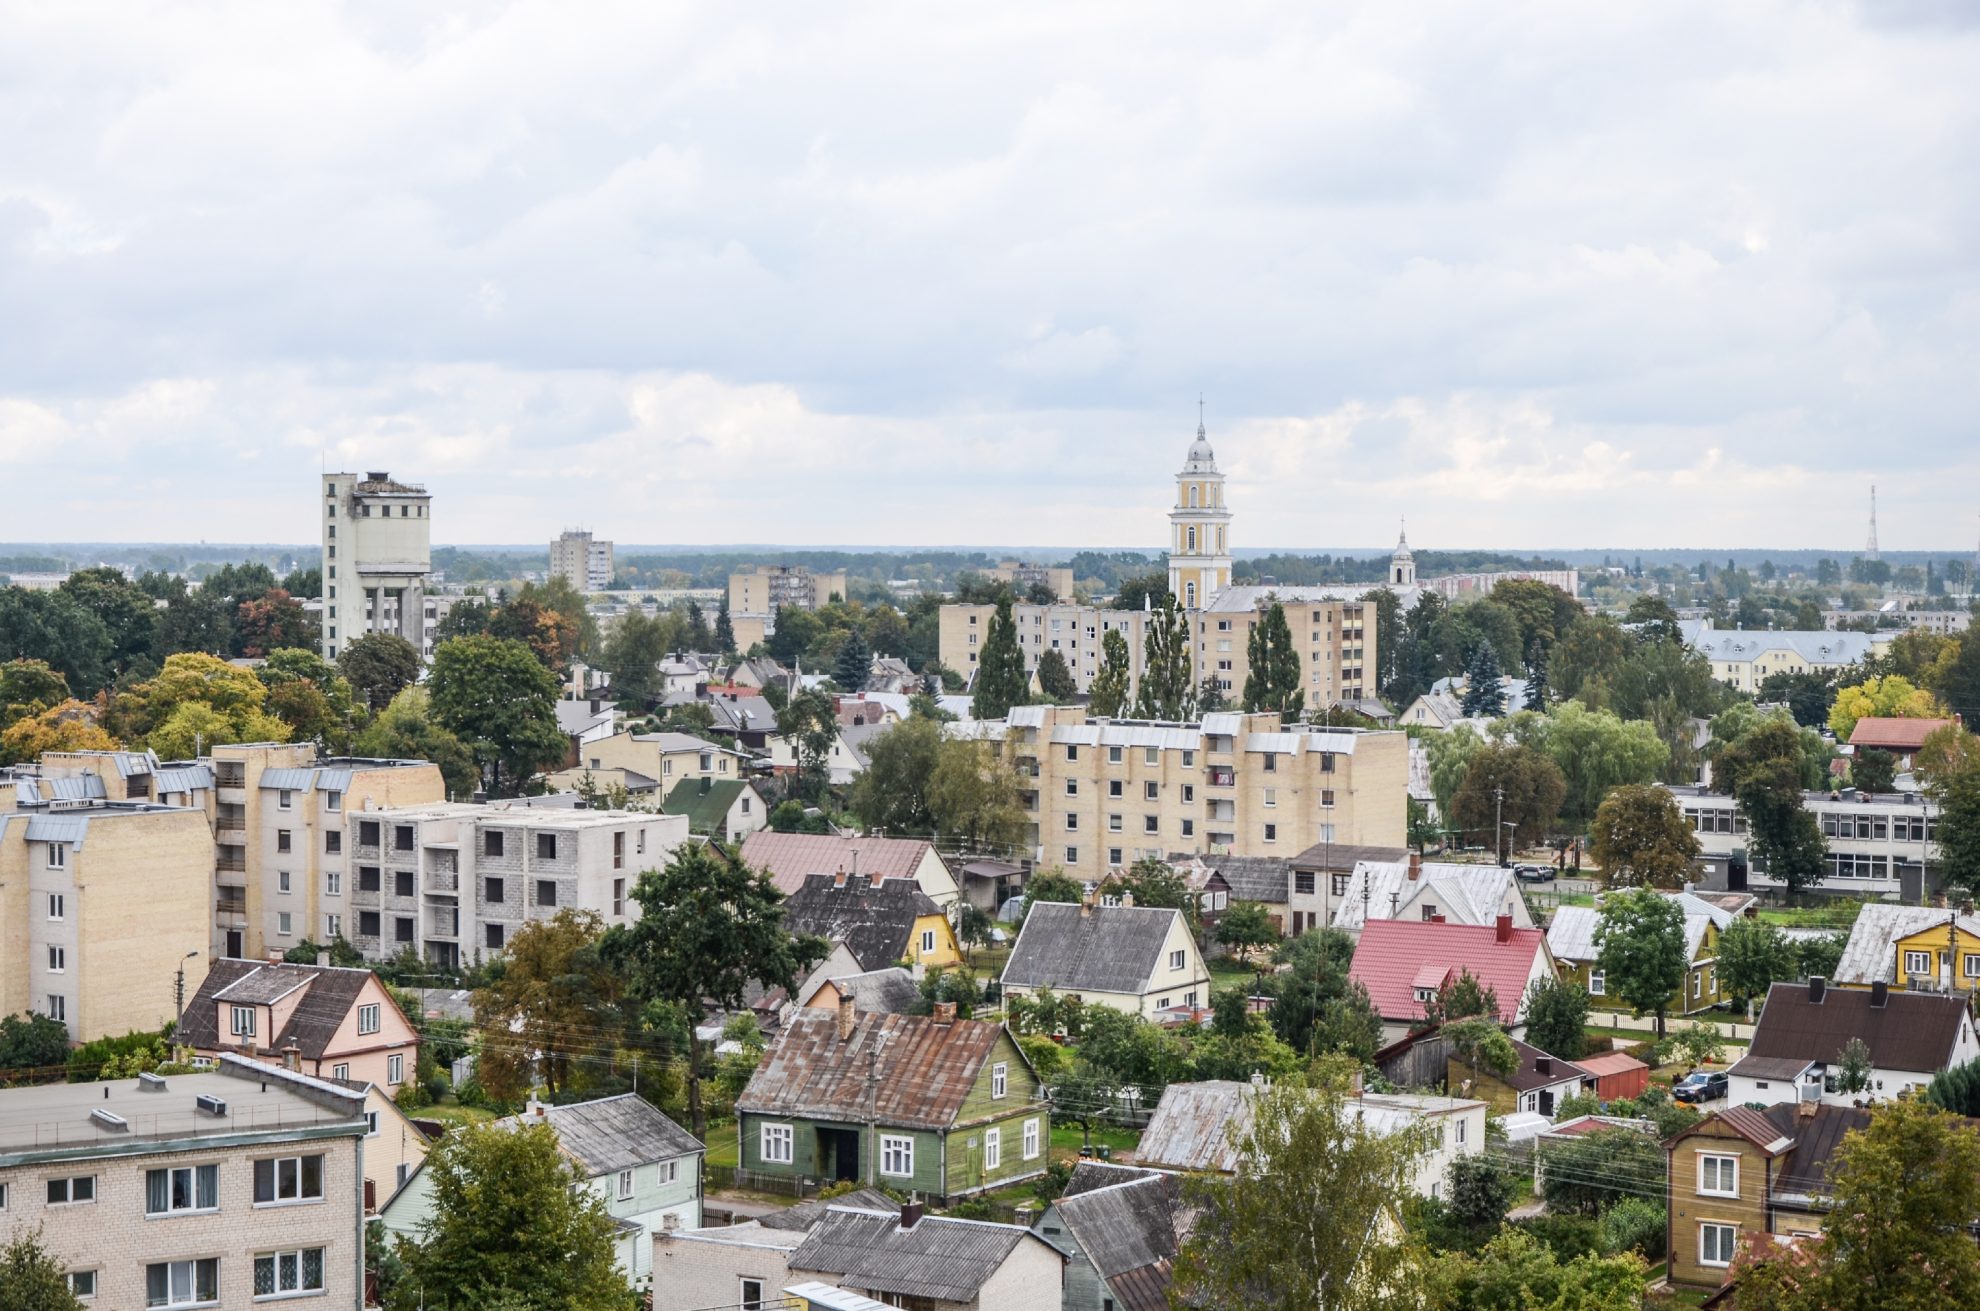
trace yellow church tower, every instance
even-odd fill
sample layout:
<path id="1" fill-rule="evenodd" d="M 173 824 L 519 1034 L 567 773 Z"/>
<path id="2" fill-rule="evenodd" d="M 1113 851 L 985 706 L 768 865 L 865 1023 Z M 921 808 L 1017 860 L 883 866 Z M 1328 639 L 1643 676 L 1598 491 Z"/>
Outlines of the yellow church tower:
<path id="1" fill-rule="evenodd" d="M 1177 501 L 1171 513 L 1169 588 L 1184 609 L 1202 608 L 1210 598 L 1231 584 L 1232 565 L 1227 537 L 1231 516 L 1224 503 L 1224 477 L 1218 468 L 1200 416 L 1195 440 L 1189 447 L 1184 466 L 1177 476 Z"/>

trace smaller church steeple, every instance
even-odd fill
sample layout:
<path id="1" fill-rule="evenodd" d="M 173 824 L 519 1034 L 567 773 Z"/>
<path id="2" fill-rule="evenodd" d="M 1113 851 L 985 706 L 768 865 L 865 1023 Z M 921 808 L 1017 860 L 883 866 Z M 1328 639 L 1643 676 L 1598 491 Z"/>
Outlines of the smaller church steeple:
<path id="1" fill-rule="evenodd" d="M 1416 583 L 1416 567 L 1407 541 L 1406 528 L 1406 518 L 1402 523 L 1398 544 L 1392 556 L 1389 577 L 1389 585 L 1397 587 L 1414 587 Z"/>

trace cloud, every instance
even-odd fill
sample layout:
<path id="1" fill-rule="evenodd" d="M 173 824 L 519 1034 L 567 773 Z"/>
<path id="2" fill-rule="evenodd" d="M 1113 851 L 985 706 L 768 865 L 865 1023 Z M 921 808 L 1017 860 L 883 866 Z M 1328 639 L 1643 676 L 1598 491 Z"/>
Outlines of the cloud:
<path id="1" fill-rule="evenodd" d="M 1971 534 L 1945 488 L 1971 471 L 1980 343 L 1980 27 L 1937 0 L 1853 7 L 1799 0 L 1597 8 L 1554 0 L 1326 8 L 1012 5 L 967 13 L 873 3 L 766 13 L 645 4 L 459 6 L 305 3 L 133 9 L 109 24 L 85 9 L 0 2 L 0 437 L 0 463 L 33 470 L 49 494 L 11 505 L 0 538 L 291 536 L 320 459 L 390 468 L 435 487 L 443 539 L 533 540 L 581 518 L 615 539 L 1155 544 L 1199 391 L 1232 478 L 1241 545 L 1381 545 L 1403 511 L 1443 545 L 1850 543 L 1860 536 L 1853 510 L 1835 527 L 1813 489 L 1878 481 L 1896 533 L 1950 548 Z M 112 504 L 81 451 L 110 460 L 148 497 Z"/>

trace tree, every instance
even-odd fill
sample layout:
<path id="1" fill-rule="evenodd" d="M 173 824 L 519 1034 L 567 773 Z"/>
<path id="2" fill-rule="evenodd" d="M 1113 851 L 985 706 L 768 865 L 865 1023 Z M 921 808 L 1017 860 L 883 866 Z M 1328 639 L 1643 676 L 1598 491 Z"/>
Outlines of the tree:
<path id="1" fill-rule="evenodd" d="M 531 1311 L 623 1311 L 633 1297 L 615 1263 L 615 1225 L 600 1194 L 581 1185 L 578 1171 L 562 1154 L 554 1128 L 538 1122 L 513 1128 L 474 1124 L 454 1129 L 429 1153 L 425 1166 L 433 1205 L 417 1241 L 399 1248 L 405 1271 L 392 1292 L 389 1311 L 412 1311 L 424 1307 L 500 1307 Z"/>
<path id="2" fill-rule="evenodd" d="M 173 654 L 192 653 L 221 656 L 230 650 L 234 602 L 203 589 L 174 595 L 156 618 L 153 631 L 153 657 L 160 663 Z"/>
<path id="3" fill-rule="evenodd" d="M 70 699 L 18 720 L 0 732 L 0 765 L 30 762 L 51 751 L 89 751 L 118 749 L 118 741 L 100 726 L 93 706 Z"/>
<path id="4" fill-rule="evenodd" d="M 41 659 L 16 659 L 0 663 L 0 730 L 72 699 L 66 679 Z"/>
<path id="5" fill-rule="evenodd" d="M 1683 911 L 1676 900 L 1645 888 L 1610 893 L 1601 904 L 1595 935 L 1599 967 L 1606 973 L 1608 991 L 1630 1005 L 1636 1015 L 1655 1013 L 1657 1038 L 1665 1036 L 1665 1013 L 1672 997 L 1679 991 L 1688 965 Z"/>
<path id="6" fill-rule="evenodd" d="M 64 1266 L 50 1254 L 41 1242 L 41 1228 L 16 1228 L 4 1247 L 0 1247 L 0 1311 L 84 1311 L 85 1304 L 72 1292 Z"/>
<path id="7" fill-rule="evenodd" d="M 596 912 L 563 908 L 552 919 L 527 921 L 509 940 L 488 984 L 474 994 L 475 1016 L 483 1039 L 476 1072 L 482 1085 L 500 1100 L 514 1101 L 539 1084 L 554 1095 L 582 1082 L 582 1062 L 599 1049 L 604 1013 L 618 1002 L 619 980 L 600 955 L 602 920 Z"/>
<path id="8" fill-rule="evenodd" d="M 1490 642 L 1479 642 L 1466 669 L 1467 684 L 1461 705 L 1462 714 L 1470 718 L 1495 718 L 1505 713 L 1505 696 L 1502 671 Z"/>
<path id="9" fill-rule="evenodd" d="M 427 689 L 416 685 L 405 687 L 355 738 L 354 750 L 369 758 L 426 760 L 440 768 L 449 797 L 462 800 L 476 791 L 480 782 L 479 766 L 465 744 L 433 717 Z"/>
<path id="10" fill-rule="evenodd" d="M 338 670 L 373 713 L 381 710 L 418 678 L 421 666 L 420 652 L 402 636 L 387 632 L 369 632 L 361 635 L 347 644 L 338 657 Z"/>
<path id="11" fill-rule="evenodd" d="M 61 674 L 70 688 L 89 696 L 107 683 L 115 647 L 112 633 L 102 620 L 71 594 L 61 591 L 45 592 L 10 586 L 0 588 L 0 660 L 37 659 Z"/>
<path id="12" fill-rule="evenodd" d="M 1594 616 L 1574 626 L 1554 644 L 1548 659 L 1547 683 L 1557 698 L 1577 700 L 1591 709 L 1606 708 L 1613 676 L 1627 660 L 1634 647 L 1632 636 L 1609 616 Z"/>
<path id="13" fill-rule="evenodd" d="M 842 692 L 855 693 L 863 690 L 872 673 L 872 652 L 860 630 L 853 627 L 840 645 L 833 666 L 833 680 Z"/>
<path id="14" fill-rule="evenodd" d="M 1423 1003 L 1425 1014 L 1422 1027 L 1431 1028 L 1468 1018 L 1485 1017 L 1496 1021 L 1500 1016 L 1500 1008 L 1495 989 L 1483 983 L 1462 966 L 1457 977 L 1441 983 L 1434 995 Z"/>
<path id="15" fill-rule="evenodd" d="M 971 714 L 977 719 L 1004 719 L 1012 707 L 1027 704 L 1029 700 L 1029 680 L 1022 651 L 1019 646 L 1011 603 L 1008 599 L 999 603 L 991 619 L 979 659 Z"/>
<path id="16" fill-rule="evenodd" d="M 870 831 L 884 829 L 895 834 L 929 834 L 935 830 L 935 819 L 929 804 L 930 787 L 944 738 L 940 723 L 932 719 L 915 717 L 894 725 L 870 741 L 867 747 L 868 767 L 854 780 L 849 799 L 850 809 Z"/>
<path id="17" fill-rule="evenodd" d="M 712 637 L 717 653 L 724 654 L 735 652 L 736 648 L 733 626 L 730 615 L 728 600 L 726 590 L 721 597 L 712 633 Z"/>
<path id="18" fill-rule="evenodd" d="M 1662 1196 L 1667 1170 L 1664 1149 L 1656 1139 L 1628 1128 L 1609 1128 L 1545 1146 L 1541 1153 L 1540 1172 L 1549 1209 L 1560 1212 L 1594 1215 L 1616 1202 L 1632 1196 Z"/>
<path id="19" fill-rule="evenodd" d="M 1942 1071 L 1935 1075 L 1924 1093 L 1925 1100 L 1933 1105 L 1957 1115 L 1971 1118 L 1980 1116 L 1980 1057 Z"/>
<path id="20" fill-rule="evenodd" d="M 1077 686 L 1072 672 L 1064 657 L 1054 648 L 1040 654 L 1036 671 L 1040 689 L 1048 701 L 1054 704 L 1066 704 L 1077 694 Z"/>
<path id="21" fill-rule="evenodd" d="M 823 799 L 830 784 L 828 761 L 832 745 L 838 735 L 837 713 L 832 698 L 824 691 L 815 688 L 794 692 L 777 713 L 778 734 L 792 745 L 796 767 L 794 791 L 799 798 L 815 803 Z"/>
<path id="22" fill-rule="evenodd" d="M 599 664 L 611 675 L 611 689 L 620 705 L 643 709 L 657 700 L 661 685 L 658 667 L 680 639 L 680 626 L 672 616 L 656 617 L 633 609 L 617 621 L 603 645 Z"/>
<path id="23" fill-rule="evenodd" d="M 158 676 L 114 698 L 110 725 L 127 737 L 143 736 L 147 744 L 164 759 L 186 759 L 220 743 L 263 741 L 286 742 L 294 736 L 290 726 L 265 711 L 268 687 L 251 671 L 204 653 L 180 653 L 169 656 Z"/>
<path id="24" fill-rule="evenodd" d="M 39 1014 L 31 1012 L 23 1015 L 9 1015 L 0 1019 L 0 1071 L 36 1070 L 64 1065 L 70 1052 L 66 1025 Z"/>
<path id="25" fill-rule="evenodd" d="M 348 754 L 352 735 L 361 716 L 352 686 L 327 662 L 312 649 L 282 648 L 270 651 L 256 674 L 268 689 L 267 711 L 294 728 L 296 739 L 314 741 L 328 748 L 331 754 Z"/>
<path id="26" fill-rule="evenodd" d="M 794 937 L 784 926 L 783 898 L 765 873 L 745 866 L 739 855 L 689 843 L 675 850 L 664 869 L 641 872 L 632 892 L 643 913 L 635 923 L 610 929 L 602 948 L 607 958 L 617 966 L 633 998 L 670 1007 L 689 1019 L 686 1075 L 689 1109 L 695 1136 L 706 1137 L 706 1114 L 700 1091 L 707 1044 L 693 1030 L 711 1010 L 740 1010 L 746 990 L 754 983 L 795 991 L 800 976 L 826 954 L 827 944 L 815 937 Z"/>
<path id="27" fill-rule="evenodd" d="M 989 913 L 973 903 L 963 901 L 958 912 L 955 934 L 967 957 L 972 955 L 975 949 L 989 946 L 993 940 L 995 924 Z"/>
<path id="28" fill-rule="evenodd" d="M 1754 864 L 1784 883 L 1790 900 L 1807 887 L 1822 880 L 1827 852 L 1815 815 L 1803 805 L 1803 751 L 1799 729 L 1788 720 L 1772 719 L 1751 729 L 1715 756 L 1713 781 L 1733 794 L 1747 822 Z"/>
<path id="29" fill-rule="evenodd" d="M 1475 1016 L 1443 1025 L 1439 1032 L 1451 1045 L 1452 1058 L 1474 1075 L 1489 1073 L 1501 1078 L 1509 1077 L 1520 1065 L 1519 1055 L 1511 1040 L 1494 1017 Z"/>
<path id="30" fill-rule="evenodd" d="M 1838 742 L 1848 742 L 1859 719 L 1868 717 L 1933 718 L 1944 717 L 1945 711 L 1927 690 L 1917 687 L 1908 679 L 1898 675 L 1872 676 L 1859 683 L 1838 688 L 1826 722 Z"/>
<path id="31" fill-rule="evenodd" d="M 1573 980 L 1551 975 L 1532 982 L 1527 991 L 1525 1005 L 1528 1043 L 1556 1057 L 1570 1061 L 1579 1059 L 1584 1053 L 1586 1042 L 1584 1030 L 1589 1007 L 1589 997 L 1585 989 Z"/>
<path id="32" fill-rule="evenodd" d="M 1354 950 L 1354 939 L 1334 928 L 1314 929 L 1279 942 L 1271 957 L 1277 969 L 1265 982 L 1276 994 L 1268 1016 L 1280 1040 L 1301 1053 L 1318 1050 L 1329 1007 L 1349 991 L 1349 970 Z"/>
<path id="33" fill-rule="evenodd" d="M 1283 605 L 1274 598 L 1262 618 L 1253 624 L 1248 639 L 1248 671 L 1243 691 L 1242 709 L 1246 712 L 1275 711 L 1290 719 L 1298 716 L 1304 704 L 1300 659 L 1287 622 Z"/>
<path id="34" fill-rule="evenodd" d="M 517 795 L 535 772 L 563 760 L 569 741 L 559 727 L 554 710 L 559 688 L 555 677 L 521 641 L 487 636 L 473 636 L 444 641 L 436 650 L 428 687 L 433 716 L 447 729 L 457 735 L 477 761 L 491 796 Z"/>
<path id="35" fill-rule="evenodd" d="M 1862 1092 L 1869 1087 L 1873 1071 L 1873 1063 L 1869 1046 L 1859 1037 L 1851 1037 L 1840 1049 L 1835 1059 L 1837 1084 L 1840 1091 L 1851 1095 Z"/>
<path id="36" fill-rule="evenodd" d="M 1897 761 L 1893 753 L 1882 749 L 1863 747 L 1856 750 L 1850 765 L 1850 781 L 1859 791 L 1868 794 L 1890 793 L 1894 788 Z"/>
<path id="37" fill-rule="evenodd" d="M 1733 996 L 1736 1003 L 1745 1006 L 1755 998 L 1764 997 L 1773 983 L 1792 980 L 1797 972 L 1794 946 L 1776 925 L 1758 919 L 1738 918 L 1720 932 L 1717 950 L 1717 968 L 1720 982 Z"/>
<path id="38" fill-rule="evenodd" d="M 1034 872 L 1026 882 L 1024 890 L 1024 910 L 1028 913 L 1032 906 L 1040 902 L 1079 904 L 1085 896 L 1084 884 L 1066 873 L 1063 867 L 1056 866 L 1047 870 Z"/>
<path id="39" fill-rule="evenodd" d="M 1785 705 L 1798 726 L 1816 728 L 1826 726 L 1836 687 L 1833 673 L 1818 669 L 1794 671 L 1780 671 L 1766 676 L 1761 682 L 1756 699 L 1763 703 Z"/>
<path id="40" fill-rule="evenodd" d="M 1702 849 L 1670 790 L 1656 785 L 1633 784 L 1616 787 L 1599 803 L 1590 826 L 1590 854 L 1605 873 L 1611 887 L 1637 887 L 1678 888 L 1690 878 Z"/>
<path id="41" fill-rule="evenodd" d="M 1542 841 L 1554 823 L 1567 789 L 1559 768 L 1535 747 L 1494 744 L 1482 748 L 1471 760 L 1452 803 L 1451 817 L 1466 830 L 1496 833 L 1494 848 L 1503 864 L 1510 856 L 1501 822 L 1511 830 L 1512 843 L 1529 847 Z"/>
<path id="42" fill-rule="evenodd" d="M 1660 740 L 1653 725 L 1642 721 L 1625 722 L 1608 711 L 1590 711 L 1577 702 L 1566 702 L 1540 720 L 1542 730 L 1538 744 L 1561 771 L 1567 790 L 1561 813 L 1577 824 L 1586 824 L 1612 789 L 1623 786 L 1649 784 L 1659 778 L 1670 757 L 1669 748 Z"/>
<path id="43" fill-rule="evenodd" d="M 1429 763 L 1431 789 L 1440 814 L 1448 821 L 1451 816 L 1454 799 L 1467 774 L 1471 760 L 1485 745 L 1484 740 L 1468 725 L 1461 724 L 1446 731 L 1428 734 L 1422 740 Z"/>
<path id="44" fill-rule="evenodd" d="M 1527 1311 L 1535 1307 L 1552 1311 L 1640 1311 L 1647 1271 L 1643 1258 L 1630 1253 L 1605 1256 L 1585 1251 L 1565 1259 L 1528 1228 L 1505 1226 L 1474 1256 L 1449 1251 L 1436 1258 L 1429 1274 L 1431 1291 L 1422 1305 L 1430 1311 Z"/>
<path id="45" fill-rule="evenodd" d="M 1089 689 L 1089 713 L 1096 718 L 1118 718 L 1128 706 L 1131 692 L 1130 652 L 1125 634 L 1120 629 L 1110 628 L 1104 631 L 1102 638 L 1102 661 Z"/>
<path id="46" fill-rule="evenodd" d="M 989 742 L 957 739 L 942 741 L 937 748 L 935 768 L 927 783 L 928 805 L 937 831 L 944 839 L 974 850 L 1000 850 L 1019 845 L 1028 823 L 1023 802 L 1023 781 Z"/>
<path id="47" fill-rule="evenodd" d="M 1196 1210 L 1195 1225 L 1175 1259 L 1173 1295 L 1180 1305 L 1205 1305 L 1242 1311 L 1324 1307 L 1331 1311 L 1420 1306 L 1417 1256 L 1403 1237 L 1381 1222 L 1383 1213 L 1400 1205 L 1424 1143 L 1410 1133 L 1382 1135 L 1365 1124 L 1343 1095 L 1340 1062 L 1332 1062 L 1315 1078 L 1287 1078 L 1255 1096 L 1250 1125 L 1234 1143 L 1237 1166 L 1231 1175 L 1194 1177 L 1184 1182 L 1185 1203 Z"/>
<path id="48" fill-rule="evenodd" d="M 251 658 L 261 656 L 275 649 L 314 646 L 317 626 L 300 604 L 281 588 L 272 588 L 261 596 L 239 603 L 234 621 L 232 647 L 238 655 Z"/>
<path id="49" fill-rule="evenodd" d="M 158 616 L 152 597 L 116 569 L 104 566 L 74 571 L 61 585 L 59 591 L 73 598 L 104 625 L 110 639 L 106 673 L 112 682 L 151 664 Z"/>
<path id="50" fill-rule="evenodd" d="M 1275 922 L 1262 903 L 1251 901 L 1234 901 L 1229 904 L 1216 923 L 1215 932 L 1218 941 L 1242 960 L 1248 959 L 1252 952 L 1275 944 L 1281 937 Z"/>
<path id="51" fill-rule="evenodd" d="M 1146 617 L 1143 668 L 1136 711 L 1140 718 L 1183 723 L 1194 718 L 1196 678 L 1190 624 L 1172 596 L 1165 596 L 1157 608 Z"/>
<path id="52" fill-rule="evenodd" d="M 1928 736 L 1913 761 L 1917 773 L 1922 777 L 1925 792 L 1940 810 L 1936 826 L 1940 873 L 1948 884 L 1965 889 L 1970 894 L 1980 890 L 1980 740 L 1957 723 L 1934 731 Z M 1968 639 L 1971 644 L 1980 647 L 1980 638 Z"/>
<path id="53" fill-rule="evenodd" d="M 1167 573 L 1160 571 L 1122 578 L 1112 606 L 1117 610 L 1134 610 L 1159 609 L 1164 603 L 1173 599 L 1169 591 Z"/>
<path id="54" fill-rule="evenodd" d="M 1715 1024 L 1699 1023 L 1685 1028 L 1666 1040 L 1664 1045 L 1688 1071 L 1704 1064 L 1721 1062 L 1724 1055 L 1723 1035 Z"/>

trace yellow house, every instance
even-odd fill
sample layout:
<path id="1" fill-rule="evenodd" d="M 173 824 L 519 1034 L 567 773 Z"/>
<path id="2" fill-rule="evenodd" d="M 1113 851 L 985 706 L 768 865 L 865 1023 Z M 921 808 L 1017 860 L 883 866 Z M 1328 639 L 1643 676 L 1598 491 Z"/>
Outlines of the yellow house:
<path id="1" fill-rule="evenodd" d="M 577 765 L 547 776 L 547 784 L 552 791 L 575 791 L 587 785 L 603 789 L 620 783 L 633 795 L 664 794 L 683 779 L 733 779 L 740 776 L 740 756 L 732 750 L 687 734 L 672 731 L 647 733 L 627 731 L 583 745 Z"/>
<path id="2" fill-rule="evenodd" d="M 1905 990 L 1980 990 L 1980 917 L 1939 908 L 1870 903 L 1861 909 L 1839 962 L 1834 982 L 1842 987 L 1867 988 L 1879 980 Z"/>
<path id="3" fill-rule="evenodd" d="M 1685 1015 L 1705 1011 L 1732 999 L 1719 978 L 1716 962 L 1720 934 L 1735 915 L 1687 893 L 1672 894 L 1684 911 L 1687 970 L 1666 1008 L 1666 1014 Z M 1632 1007 L 1611 991 L 1603 971 L 1599 968 L 1596 935 L 1600 911 L 1590 907 L 1560 907 L 1549 929 L 1548 943 L 1564 977 L 1579 982 L 1588 992 L 1592 1009 L 1627 1010 Z"/>
<path id="4" fill-rule="evenodd" d="M 794 933 L 814 935 L 846 948 L 864 970 L 879 970 L 905 962 L 919 969 L 940 969 L 963 962 L 955 932 L 942 908 L 911 880 L 837 873 L 809 875 L 802 886 L 785 900 L 785 926 Z"/>

